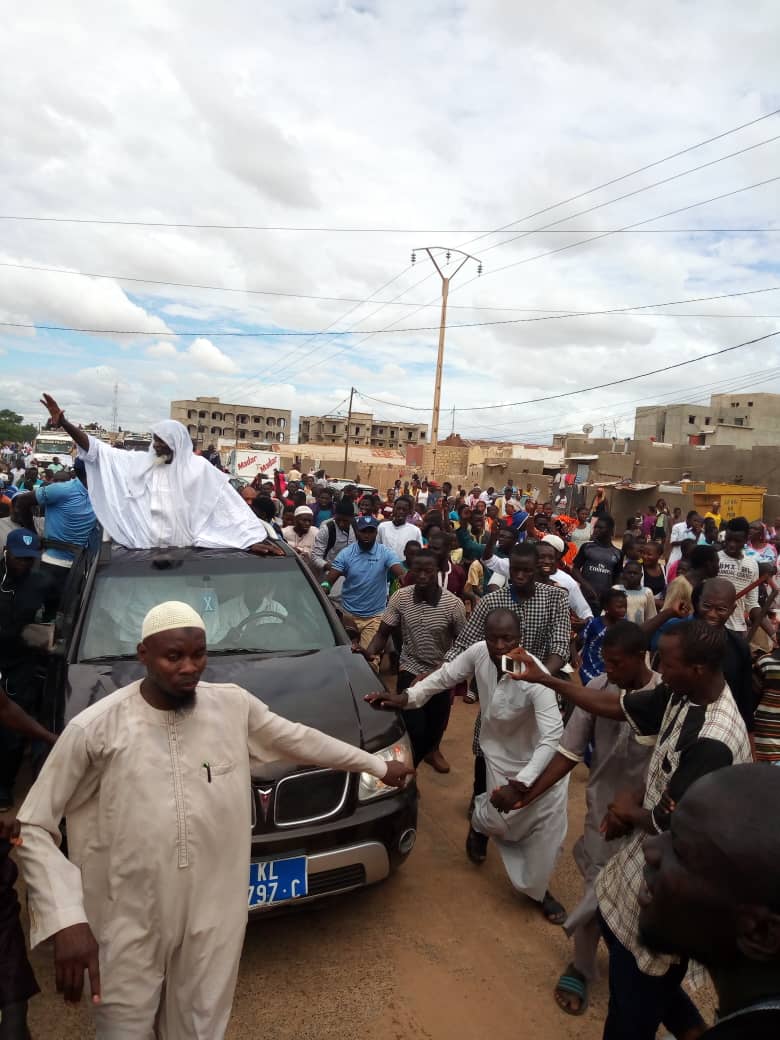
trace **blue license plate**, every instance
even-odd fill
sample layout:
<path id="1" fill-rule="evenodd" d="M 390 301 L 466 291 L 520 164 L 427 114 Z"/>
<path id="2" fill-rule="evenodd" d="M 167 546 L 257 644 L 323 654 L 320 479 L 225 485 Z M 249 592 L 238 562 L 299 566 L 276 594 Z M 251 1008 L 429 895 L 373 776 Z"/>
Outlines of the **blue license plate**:
<path id="1" fill-rule="evenodd" d="M 307 858 L 302 856 L 294 858 L 250 863 L 250 872 L 248 894 L 248 908 L 265 906 L 307 896 Z"/>

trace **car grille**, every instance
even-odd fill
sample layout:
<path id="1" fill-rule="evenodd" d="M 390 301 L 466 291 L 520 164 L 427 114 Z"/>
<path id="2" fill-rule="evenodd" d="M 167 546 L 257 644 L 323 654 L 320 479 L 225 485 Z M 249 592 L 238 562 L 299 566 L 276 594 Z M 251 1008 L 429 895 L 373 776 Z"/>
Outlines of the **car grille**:
<path id="1" fill-rule="evenodd" d="M 348 866 L 329 870 L 309 875 L 307 896 L 316 896 L 342 889 L 366 884 L 366 871 L 363 864 L 353 864 Z"/>
<path id="2" fill-rule="evenodd" d="M 322 820 L 336 814 L 343 806 L 346 798 L 350 774 L 329 770 L 314 770 L 285 777 L 277 783 L 275 792 L 274 819 L 276 826 L 283 827 Z"/>
<path id="3" fill-rule="evenodd" d="M 284 829 L 322 821 L 335 816 L 344 808 L 349 790 L 350 774 L 328 769 L 321 769 L 297 773 L 266 784 L 254 781 L 253 827 L 255 831 L 267 832 L 279 828 Z"/>

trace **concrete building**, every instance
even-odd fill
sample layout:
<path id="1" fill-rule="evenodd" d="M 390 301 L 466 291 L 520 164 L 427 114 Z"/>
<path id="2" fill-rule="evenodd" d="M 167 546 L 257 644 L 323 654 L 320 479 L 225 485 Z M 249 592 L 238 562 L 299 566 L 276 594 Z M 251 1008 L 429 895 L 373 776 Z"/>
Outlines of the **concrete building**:
<path id="1" fill-rule="evenodd" d="M 377 419 L 370 413 L 353 411 L 349 431 L 350 445 L 387 449 L 404 452 L 406 445 L 426 444 L 428 428 L 426 424 L 406 423 Z M 301 416 L 299 420 L 298 444 L 345 444 L 347 421 L 345 416 L 325 416 Z"/>
<path id="2" fill-rule="evenodd" d="M 712 446 L 729 446 L 745 449 L 760 445 L 780 446 L 780 395 L 747 391 L 737 394 L 712 394 L 709 405 L 695 404 L 654 405 L 637 408 L 635 412 L 634 440 L 651 440 L 675 445 Z"/>
<path id="3" fill-rule="evenodd" d="M 291 411 L 274 407 L 264 408 L 249 405 L 221 403 L 219 397 L 198 397 L 193 400 L 182 400 L 172 401 L 170 407 L 170 417 L 177 420 L 187 427 L 194 442 L 200 447 L 210 444 L 251 443 L 285 443 L 289 441 L 291 422 Z"/>

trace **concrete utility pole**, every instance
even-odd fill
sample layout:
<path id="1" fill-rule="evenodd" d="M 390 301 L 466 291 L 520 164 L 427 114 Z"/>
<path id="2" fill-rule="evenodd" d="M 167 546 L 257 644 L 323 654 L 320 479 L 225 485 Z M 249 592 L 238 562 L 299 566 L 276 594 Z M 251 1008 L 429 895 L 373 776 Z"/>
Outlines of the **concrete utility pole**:
<path id="1" fill-rule="evenodd" d="M 355 388 L 351 387 L 350 393 L 348 415 L 346 425 L 345 438 L 344 459 L 343 478 L 347 480 L 347 468 L 350 438 L 350 424 L 352 416 L 353 400 Z"/>
<path id="2" fill-rule="evenodd" d="M 430 442 L 432 449 L 432 461 L 430 479 L 436 479 L 436 461 L 437 457 L 441 386 L 444 352 L 447 304 L 450 282 L 469 259 L 475 261 L 478 265 L 477 273 L 482 274 L 482 262 L 475 257 L 458 249 L 432 246 L 422 248 L 428 255 L 442 281 L 442 299 L 437 362 L 434 392 Z M 453 253 L 463 258 L 451 274 L 445 275 L 434 254 L 434 250 L 438 252 L 440 258 L 443 253 L 448 264 Z M 416 250 L 411 253 L 412 265 L 416 262 Z"/>

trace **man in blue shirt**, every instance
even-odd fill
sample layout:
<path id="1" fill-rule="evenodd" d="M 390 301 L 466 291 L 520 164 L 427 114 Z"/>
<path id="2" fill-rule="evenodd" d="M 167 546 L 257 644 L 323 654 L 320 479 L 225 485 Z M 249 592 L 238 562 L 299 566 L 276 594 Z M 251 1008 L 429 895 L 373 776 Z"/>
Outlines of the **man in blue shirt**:
<path id="1" fill-rule="evenodd" d="M 377 544 L 378 521 L 372 516 L 361 516 L 357 522 L 356 542 L 341 551 L 327 570 L 322 584 L 327 592 L 340 577 L 344 578 L 341 596 L 343 607 L 342 619 L 346 629 L 357 633 L 361 647 L 366 648 L 378 631 L 381 618 L 387 604 L 388 592 L 388 574 L 402 579 L 405 573 L 400 559 L 396 553 L 385 545 Z"/>
<path id="2" fill-rule="evenodd" d="M 65 473 L 56 475 L 51 483 L 43 484 L 24 496 L 17 496 L 34 500 L 45 509 L 44 539 L 49 541 L 62 542 L 85 548 L 97 523 L 86 488 L 78 477 L 70 478 Z M 47 614 L 58 607 L 61 594 L 74 559 L 74 551 L 48 546 L 41 556 L 41 569 L 53 582 L 53 597 L 47 604 Z"/>

